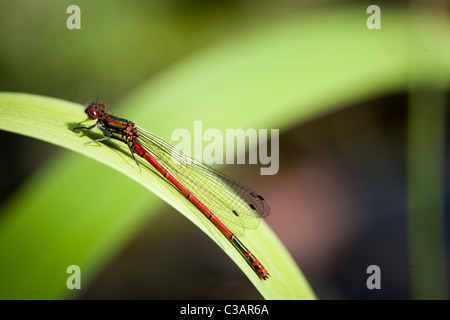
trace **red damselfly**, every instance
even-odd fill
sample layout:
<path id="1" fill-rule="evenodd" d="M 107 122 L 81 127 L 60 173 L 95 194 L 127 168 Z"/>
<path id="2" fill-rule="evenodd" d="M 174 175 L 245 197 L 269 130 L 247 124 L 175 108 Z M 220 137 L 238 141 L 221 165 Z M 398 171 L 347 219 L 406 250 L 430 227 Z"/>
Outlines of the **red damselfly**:
<path id="1" fill-rule="evenodd" d="M 138 127 L 132 122 L 123 118 L 109 114 L 104 103 L 98 102 L 93 102 L 86 107 L 85 112 L 90 120 L 97 120 L 95 124 L 88 127 L 78 126 L 72 130 L 98 128 L 105 137 L 91 141 L 89 143 L 112 139 L 120 141 L 127 145 L 133 158 L 139 166 L 134 154 L 138 155 L 146 160 L 150 164 L 182 194 L 201 212 L 207 217 L 238 250 L 261 279 L 269 279 L 269 274 L 265 268 L 234 234 L 242 233 L 244 228 L 255 228 L 258 224 L 259 218 L 268 216 L 270 210 L 269 205 L 263 197 L 251 189 L 208 166 L 186 155 L 164 140 Z M 232 222 L 236 233 L 231 232 L 222 221 Z"/>

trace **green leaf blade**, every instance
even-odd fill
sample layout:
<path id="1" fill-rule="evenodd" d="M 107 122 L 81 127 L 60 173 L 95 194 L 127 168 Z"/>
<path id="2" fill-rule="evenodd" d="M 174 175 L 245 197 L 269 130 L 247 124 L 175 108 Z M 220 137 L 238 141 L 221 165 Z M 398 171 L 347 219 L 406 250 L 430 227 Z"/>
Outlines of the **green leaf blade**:
<path id="1" fill-rule="evenodd" d="M 302 279 L 302 275 L 277 238 L 264 223 L 256 230 L 248 230 L 242 240 L 265 264 L 272 274 L 271 279 L 264 281 L 259 279 L 244 259 L 223 235 L 162 178 L 156 172 L 149 170 L 138 170 L 132 158 L 127 155 L 129 151 L 126 147 L 119 144 L 94 146 L 83 143 L 92 141 L 90 136 L 80 136 L 71 130 L 77 125 L 70 120 L 78 118 L 82 115 L 82 106 L 55 99 L 32 95 L 0 93 L 0 107 L 1 129 L 7 130 L 43 140 L 89 156 L 121 172 L 153 192 L 184 214 L 223 248 L 255 284 L 258 289 L 268 298 L 312 298 L 313 294 L 305 283 L 303 290 L 289 293 L 275 285 L 287 275 L 282 270 L 288 266 L 295 272 L 287 274 L 291 281 L 292 277 Z M 15 243 L 15 249 L 36 257 L 38 251 L 40 259 L 55 261 L 53 254 L 63 255 L 64 247 L 70 248 L 69 253 L 45 270 L 53 273 L 75 263 L 69 263 L 70 257 L 84 267 L 84 260 L 100 250 L 94 248 L 105 246 L 96 234 L 96 228 L 101 228 L 102 221 L 115 221 L 116 228 L 125 217 L 117 208 L 112 209 L 124 200 L 119 198 L 116 202 L 107 197 L 102 205 L 107 204 L 112 208 L 92 217 L 92 210 L 85 208 L 78 210 L 76 203 L 81 203 L 81 199 L 70 193 L 74 191 L 82 195 L 83 185 L 88 185 L 84 197 L 93 197 L 97 202 L 95 190 L 103 190 L 103 183 L 90 183 L 97 178 L 81 177 L 79 171 L 69 169 L 78 166 L 79 158 L 76 163 L 67 160 L 66 169 L 57 168 L 56 172 L 62 171 L 66 173 L 60 184 L 55 178 L 42 186 L 46 193 L 33 200 L 29 197 L 29 202 L 19 202 L 12 210 L 22 214 L 7 215 L 0 226 L 0 253 L 13 255 L 6 244 Z M 53 211 L 46 208 L 50 198 L 62 198 L 58 195 L 64 188 L 68 191 L 63 200 L 65 206 Z M 129 219 L 130 230 L 143 219 L 142 214 L 133 219 Z M 34 243 L 38 246 L 29 246 L 29 238 L 23 234 L 39 236 L 39 240 Z M 49 297 L 55 296 L 65 286 L 61 285 L 48 292 Z M 11 291 L 5 298 L 17 298 L 22 297 L 19 291 L 15 293 Z M 51 225 L 46 227 L 39 223 L 40 228 L 36 229 L 36 220 L 43 220 Z M 65 284 L 64 280 L 65 273 L 59 277 L 60 284 Z M 89 171 L 99 173 L 98 164 Z M 24 271 L 20 264 L 16 264 L 16 270 Z M 84 242 L 80 243 L 80 233 L 84 234 Z M 15 287 L 20 288 L 25 286 L 25 281 L 22 285 L 15 283 Z M 28 298 L 38 298 L 30 291 Z M 270 261 L 284 261 L 284 264 L 277 264 Z M 272 248 L 270 256 L 266 253 L 268 248 Z M 51 243 L 51 250 L 38 249 L 48 247 Z M 47 257 L 42 256 L 42 252 L 47 253 Z M 73 249 L 81 251 L 74 254 Z M 112 235 L 113 231 L 105 230 Z M 55 238 L 61 241 L 54 243 Z M 128 207 L 130 202 L 124 206 Z M 278 291 L 277 295 L 272 294 Z"/>

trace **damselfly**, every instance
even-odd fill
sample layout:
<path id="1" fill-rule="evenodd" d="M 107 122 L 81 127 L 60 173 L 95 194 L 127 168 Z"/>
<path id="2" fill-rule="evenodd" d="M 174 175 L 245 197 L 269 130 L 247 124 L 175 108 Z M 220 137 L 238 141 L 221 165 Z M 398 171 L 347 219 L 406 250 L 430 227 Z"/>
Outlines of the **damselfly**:
<path id="1" fill-rule="evenodd" d="M 88 127 L 78 126 L 73 130 L 98 128 L 105 137 L 91 141 L 89 143 L 112 139 L 120 141 L 127 145 L 133 158 L 139 166 L 134 154 L 138 155 L 147 161 L 152 166 L 173 186 L 182 194 L 219 229 L 222 233 L 238 250 L 261 279 L 269 279 L 269 274 L 265 268 L 234 234 L 242 233 L 244 228 L 255 228 L 258 224 L 259 218 L 268 216 L 270 210 L 269 205 L 261 195 L 249 188 L 214 169 L 186 155 L 164 140 L 138 127 L 132 122 L 123 118 L 109 114 L 106 110 L 106 106 L 101 102 L 93 102 L 86 107 L 85 112 L 90 120 L 97 120 L 95 124 Z M 236 232 L 232 232 L 221 220 L 232 223 Z"/>

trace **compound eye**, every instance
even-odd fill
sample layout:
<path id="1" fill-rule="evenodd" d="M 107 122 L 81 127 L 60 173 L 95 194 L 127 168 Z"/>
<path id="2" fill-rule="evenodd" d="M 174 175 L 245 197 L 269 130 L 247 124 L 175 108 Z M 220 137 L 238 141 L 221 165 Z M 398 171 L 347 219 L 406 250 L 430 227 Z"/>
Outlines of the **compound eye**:
<path id="1" fill-rule="evenodd" d="M 86 109 L 86 113 L 89 119 L 94 120 L 98 118 L 97 110 L 93 107 Z"/>

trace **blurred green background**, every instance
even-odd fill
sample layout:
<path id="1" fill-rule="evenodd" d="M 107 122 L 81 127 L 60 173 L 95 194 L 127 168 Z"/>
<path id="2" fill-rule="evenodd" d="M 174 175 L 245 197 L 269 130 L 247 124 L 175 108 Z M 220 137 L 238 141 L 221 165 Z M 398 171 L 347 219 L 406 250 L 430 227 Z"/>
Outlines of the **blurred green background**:
<path id="1" fill-rule="evenodd" d="M 246 42 L 257 41 L 259 50 L 252 63 L 263 68 L 246 68 L 235 81 L 248 96 L 249 108 L 260 108 L 254 119 L 270 114 L 270 120 L 262 120 L 262 128 L 280 128 L 280 170 L 276 176 L 259 176 L 259 166 L 227 166 L 226 172 L 258 190 L 270 201 L 271 214 L 266 220 L 293 256 L 319 298 L 340 299 L 371 299 L 448 298 L 449 278 L 449 185 L 449 111 L 449 7 L 446 2 L 380 1 L 382 30 L 369 30 L 366 26 L 368 1 L 203 1 L 199 0 L 139 1 L 99 1 L 17 1 L 0 3 L 0 90 L 44 95 L 85 104 L 97 98 L 112 106 L 120 106 L 119 113 L 126 116 L 133 114 L 133 105 L 126 104 L 150 88 L 153 81 L 162 87 L 177 83 L 176 76 L 196 65 L 218 72 L 210 75 L 213 82 L 226 77 L 227 66 L 209 66 L 211 56 L 223 54 L 224 62 L 245 55 Z M 145 220 L 146 200 L 119 199 L 121 208 L 138 207 L 143 212 L 138 220 L 125 227 L 114 247 L 100 260 L 79 293 L 60 291 L 39 295 L 39 289 L 33 289 L 33 293 L 20 291 L 29 280 L 24 272 L 16 290 L 0 283 L 0 297 L 66 298 L 241 299 L 261 298 L 260 294 L 221 250 L 192 224 L 161 201 L 157 218 Z M 57 175 L 82 162 L 92 169 L 84 174 L 73 173 L 73 190 L 67 188 L 54 200 L 39 204 L 37 213 L 55 205 L 63 214 L 67 206 L 82 212 L 88 204 L 79 197 L 114 181 L 117 186 L 133 188 L 125 177 L 88 159 L 43 142 L 1 131 L 2 165 L 0 224 L 8 220 L 9 209 L 27 198 L 30 191 L 38 200 L 42 191 L 41 182 L 51 183 L 49 171 Z M 214 96 L 207 86 L 198 101 L 211 104 L 209 114 L 197 113 L 195 108 L 183 111 L 200 120 L 222 116 L 237 89 L 225 84 Z M 81 7 L 81 30 L 68 30 L 66 9 L 71 3 Z M 381 290 L 368 290 L 366 268 L 377 264 L 381 269 Z M 233 128 L 252 124 L 249 119 L 234 112 L 223 126 Z M 2 243 L 16 253 L 25 266 L 30 263 L 17 243 Z M 52 261 L 45 248 L 35 248 L 43 252 L 41 260 L 30 261 L 44 267 Z M 2 258 L 0 264 L 2 275 L 14 274 L 12 264 Z M 178 124 L 168 121 L 160 135 L 167 139 Z M 165 108 L 161 108 L 147 113 L 146 118 L 165 116 Z M 104 210 L 113 210 L 119 204 L 102 193 L 109 205 Z M 54 226 L 36 225 L 43 237 Z M 188 86 L 178 90 L 181 97 L 192 88 Z M 20 239 L 32 247 L 35 238 Z M 176 267 L 182 264 L 185 274 L 179 274 Z M 232 70 L 241 68 L 238 58 Z M 166 252 L 177 252 L 166 260 Z M 83 234 L 83 226 L 73 231 Z M 67 250 L 78 251 L 76 244 Z M 280 56 L 290 62 L 283 65 Z"/>

